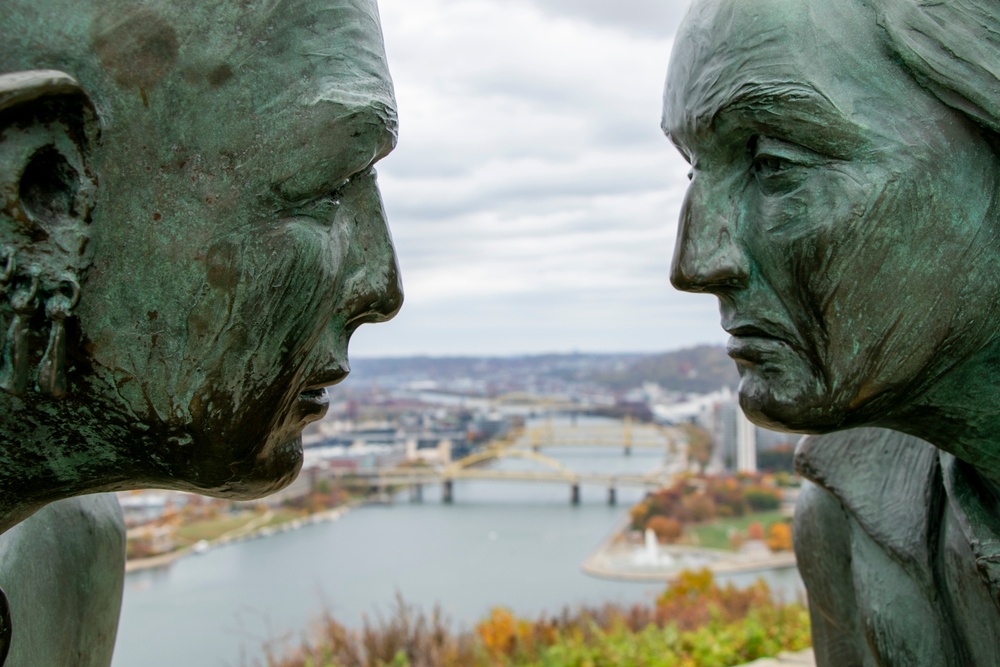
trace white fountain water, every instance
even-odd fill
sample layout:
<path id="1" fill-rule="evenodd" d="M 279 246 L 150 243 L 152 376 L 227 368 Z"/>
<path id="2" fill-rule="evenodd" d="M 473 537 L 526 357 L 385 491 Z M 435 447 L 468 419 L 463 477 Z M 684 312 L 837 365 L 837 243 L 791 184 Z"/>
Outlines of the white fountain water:
<path id="1" fill-rule="evenodd" d="M 669 568 L 675 565 L 675 558 L 669 553 L 665 551 L 661 553 L 661 549 L 654 531 L 650 529 L 646 529 L 644 533 L 644 548 L 640 551 L 633 553 L 633 564 L 641 566 L 652 566 Z"/>
<path id="2" fill-rule="evenodd" d="M 648 528 L 644 532 L 645 548 L 645 557 L 651 563 L 655 563 L 658 561 L 659 553 L 659 545 L 655 533 L 652 529 Z"/>

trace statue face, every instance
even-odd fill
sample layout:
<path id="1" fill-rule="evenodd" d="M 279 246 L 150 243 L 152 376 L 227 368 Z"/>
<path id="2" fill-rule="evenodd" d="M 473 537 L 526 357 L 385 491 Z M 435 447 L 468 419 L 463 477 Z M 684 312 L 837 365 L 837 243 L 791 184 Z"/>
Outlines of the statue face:
<path id="1" fill-rule="evenodd" d="M 174 6 L 175 15 L 157 15 L 148 6 L 96 21 L 96 50 L 102 74 L 116 83 L 104 92 L 97 106 L 106 111 L 101 146 L 94 160 L 100 183 L 91 226 L 93 262 L 86 278 L 78 311 L 89 374 L 83 396 L 98 397 L 105 407 L 99 418 L 128 424 L 135 436 L 134 457 L 145 464 L 129 473 L 130 481 L 237 497 L 259 496 L 291 481 L 301 462 L 300 429 L 326 412 L 324 389 L 347 376 L 347 340 L 360 324 L 388 319 L 400 308 L 401 296 L 396 262 L 372 166 L 396 144 L 396 112 L 374 0 L 278 3 L 272 14 L 249 27 L 235 6 L 236 19 L 208 21 L 199 13 L 219 11 L 219 6 Z M 209 29 L 185 46 L 185 21 Z M 155 25 L 147 41 L 142 26 Z"/>
<path id="2" fill-rule="evenodd" d="M 740 368 L 740 403 L 755 421 L 772 427 L 813 432 L 883 421 L 900 411 L 930 383 L 989 339 L 996 319 L 996 230 L 990 210 L 997 184 L 995 156 L 979 130 L 919 86 L 884 49 L 873 14 L 853 0 L 760 1 L 702 0 L 694 5 L 676 41 L 665 93 L 664 130 L 692 165 L 691 180 L 681 215 L 671 280 L 678 289 L 717 295 L 724 327 L 731 335 L 729 352 Z"/>

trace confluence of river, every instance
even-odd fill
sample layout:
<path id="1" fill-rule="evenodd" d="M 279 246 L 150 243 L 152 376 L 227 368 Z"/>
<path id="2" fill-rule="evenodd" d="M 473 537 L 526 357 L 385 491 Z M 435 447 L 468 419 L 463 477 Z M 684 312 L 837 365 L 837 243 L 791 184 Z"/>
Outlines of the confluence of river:
<path id="1" fill-rule="evenodd" d="M 333 522 L 218 548 L 202 556 L 183 558 L 167 569 L 128 574 L 113 667 L 251 667 L 260 657 L 264 643 L 281 639 L 297 642 L 325 609 L 346 625 L 358 626 L 363 614 L 390 613 L 397 595 L 428 612 L 436 603 L 460 627 L 470 627 L 496 606 L 505 606 L 522 615 L 558 612 L 563 606 L 606 602 L 651 602 L 663 585 L 607 581 L 584 576 L 579 567 L 644 493 L 636 489 L 619 489 L 619 507 L 608 507 L 606 488 L 583 487 L 581 506 L 570 506 L 568 485 L 519 482 L 464 481 L 455 483 L 455 505 L 441 504 L 439 488 L 425 488 L 423 504 L 410 504 L 402 493 L 396 506 L 364 506 Z M 629 458 L 619 448 L 562 448 L 543 449 L 543 453 L 580 472 L 631 473 L 650 471 L 664 463 L 664 451 L 636 448 Z M 772 574 L 777 587 L 793 591 L 798 585 L 794 569 Z M 538 465 L 516 459 L 493 464 L 510 470 Z"/>

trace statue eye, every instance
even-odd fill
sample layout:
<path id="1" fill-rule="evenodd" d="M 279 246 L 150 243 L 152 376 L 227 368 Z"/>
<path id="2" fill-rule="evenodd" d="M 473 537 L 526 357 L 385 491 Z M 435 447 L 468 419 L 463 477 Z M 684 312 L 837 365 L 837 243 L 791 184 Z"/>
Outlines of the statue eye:
<path id="1" fill-rule="evenodd" d="M 340 207 L 343 194 L 352 182 L 353 177 L 344 180 L 330 191 L 319 196 L 310 198 L 286 209 L 286 213 L 291 216 L 298 216 L 312 218 L 326 226 L 331 225 L 336 217 L 336 211 Z"/>
<path id="2" fill-rule="evenodd" d="M 757 155 L 752 162 L 752 169 L 757 174 L 763 175 L 776 174 L 785 171 L 790 165 L 783 159 L 770 155 Z"/>
<path id="3" fill-rule="evenodd" d="M 780 155 L 780 149 L 774 140 L 760 136 L 753 136 L 748 143 L 748 151 L 751 162 L 751 170 L 755 175 L 766 176 L 783 172 L 791 166 L 789 160 Z"/>
<path id="4" fill-rule="evenodd" d="M 749 174 L 757 183 L 762 193 L 769 196 L 790 192 L 804 183 L 814 168 L 822 165 L 828 160 L 821 155 L 800 145 L 783 140 L 764 136 L 754 136 L 748 143 L 747 150 L 750 163 Z"/>

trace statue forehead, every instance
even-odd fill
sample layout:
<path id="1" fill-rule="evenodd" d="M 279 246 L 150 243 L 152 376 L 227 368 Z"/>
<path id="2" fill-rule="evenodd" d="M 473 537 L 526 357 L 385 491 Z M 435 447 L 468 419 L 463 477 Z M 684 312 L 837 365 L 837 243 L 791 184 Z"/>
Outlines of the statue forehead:
<path id="1" fill-rule="evenodd" d="M 112 3 L 98 3 L 88 37 L 101 67 L 121 86 L 128 88 L 142 87 L 147 93 L 165 84 L 177 89 L 225 89 L 226 95 L 232 97 L 236 87 L 251 88 L 257 98 L 275 95 L 287 97 L 301 95 L 305 104 L 330 101 L 347 106 L 370 103 L 374 99 L 392 105 L 393 99 L 375 0 L 262 0 L 240 3 L 228 1 L 189 4 L 170 0 L 140 3 L 133 0 L 122 0 Z"/>
<path id="2" fill-rule="evenodd" d="M 117 83 L 109 101 L 118 112 L 109 120 L 124 133 L 125 142 L 109 142 L 111 159 L 117 159 L 114 151 L 134 141 L 136 132 L 155 137 L 162 153 L 181 147 L 211 160 L 224 154 L 246 174 L 257 171 L 276 183 L 288 182 L 292 194 L 334 185 L 324 180 L 360 168 L 393 146 L 396 132 L 396 106 L 382 40 L 376 0 L 266 0 L 248 3 L 148 3 L 122 2 L 113 15 L 101 8 L 91 30 L 97 56 L 106 75 Z"/>
<path id="3" fill-rule="evenodd" d="M 747 88 L 762 85 L 802 87 L 820 93 L 861 91 L 850 79 L 867 77 L 887 59 L 879 42 L 874 16 L 856 0 L 701 0 L 692 6 L 678 34 L 671 60 L 664 99 L 663 127 L 670 135 L 682 129 L 690 130 L 709 121 L 729 102 L 745 93 Z"/>

